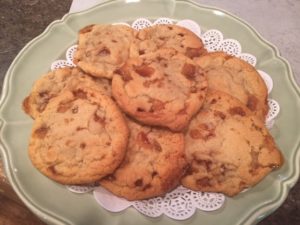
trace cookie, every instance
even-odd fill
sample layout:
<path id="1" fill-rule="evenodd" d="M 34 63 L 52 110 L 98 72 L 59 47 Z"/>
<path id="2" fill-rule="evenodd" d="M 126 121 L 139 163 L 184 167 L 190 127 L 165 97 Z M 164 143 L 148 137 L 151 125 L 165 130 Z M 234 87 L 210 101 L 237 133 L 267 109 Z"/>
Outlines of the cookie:
<path id="1" fill-rule="evenodd" d="M 125 155 L 129 133 L 126 121 L 114 102 L 110 98 L 83 85 L 79 85 L 72 90 L 65 90 L 56 97 L 51 100 L 45 109 L 35 121 L 33 127 L 29 145 L 29 156 L 34 166 L 42 173 L 51 179 L 63 184 L 85 184 L 97 181 L 103 177 L 113 172 L 119 165 L 122 161 Z"/>
<path id="2" fill-rule="evenodd" d="M 149 27 L 141 30 L 136 34 L 135 47 L 135 51 L 131 51 L 131 54 L 135 56 L 141 55 L 156 51 L 162 48 L 173 48 L 180 53 L 185 55 L 190 58 L 198 57 L 206 53 L 206 50 L 202 41 L 198 36 L 191 31 L 183 27 L 176 25 L 154 25 L 156 26 Z"/>
<path id="3" fill-rule="evenodd" d="M 279 167 L 283 164 L 283 158 L 272 137 L 265 127 L 263 122 L 259 119 L 242 103 L 237 99 L 225 93 L 216 91 L 215 93 L 208 92 L 206 100 L 202 110 L 192 119 L 185 137 L 186 149 L 186 156 L 190 166 L 186 175 L 181 181 L 182 185 L 193 190 L 207 192 L 220 192 L 232 197 L 244 189 L 255 185 L 273 170 Z"/>
<path id="4" fill-rule="evenodd" d="M 52 98 L 56 96 L 63 90 L 71 86 L 75 86 L 83 83 L 91 88 L 97 89 L 99 91 L 107 95 L 111 95 L 111 88 L 110 81 L 106 79 L 100 78 L 94 79 L 90 77 L 77 68 L 62 68 L 48 73 L 44 75 L 38 80 L 34 84 L 31 91 L 30 95 L 25 98 L 23 102 L 23 110 L 29 115 L 33 118 L 35 118 L 42 112 L 43 112 L 48 103 Z"/>
<path id="5" fill-rule="evenodd" d="M 188 124 L 190 119 L 200 108 L 204 100 L 207 88 L 207 81 L 205 75 L 200 67 L 195 64 L 194 61 L 172 49 L 162 49 L 152 53 L 146 54 L 136 58 L 129 59 L 123 67 L 113 76 L 112 85 L 112 93 L 114 98 L 122 110 L 137 120 L 145 124 L 167 127 L 174 131 L 179 131 L 185 128 Z"/>
<path id="6" fill-rule="evenodd" d="M 222 52 L 216 52 L 212 53 L 209 53 L 204 56 L 195 59 L 196 63 L 204 69 L 207 75 L 209 89 L 222 91 L 231 95 L 239 99 L 242 103 L 246 104 L 249 109 L 255 113 L 261 120 L 265 121 L 266 116 L 268 112 L 268 108 L 267 99 L 268 95 L 267 88 L 263 80 L 254 67 L 249 64 L 243 60 L 233 56 L 227 54 Z"/>
<path id="7" fill-rule="evenodd" d="M 79 35 L 78 48 L 75 54 L 74 59 L 74 63 L 83 70 L 93 76 L 98 77 L 103 77 L 111 79 L 113 72 L 117 69 L 122 66 L 129 56 L 130 48 L 132 42 L 134 37 L 134 30 L 128 26 L 122 25 L 89 25 L 79 31 Z"/>
<path id="8" fill-rule="evenodd" d="M 186 166 L 186 162 L 184 154 L 184 137 L 182 133 L 173 133 L 164 129 L 153 128 L 141 125 L 131 120 L 128 120 L 128 124 L 130 132 L 129 142 L 126 155 L 124 160 L 120 166 L 113 174 L 108 176 L 100 181 L 100 185 L 116 195 L 131 200 L 140 200 L 164 195 L 178 185 L 181 178 L 185 171 Z"/>

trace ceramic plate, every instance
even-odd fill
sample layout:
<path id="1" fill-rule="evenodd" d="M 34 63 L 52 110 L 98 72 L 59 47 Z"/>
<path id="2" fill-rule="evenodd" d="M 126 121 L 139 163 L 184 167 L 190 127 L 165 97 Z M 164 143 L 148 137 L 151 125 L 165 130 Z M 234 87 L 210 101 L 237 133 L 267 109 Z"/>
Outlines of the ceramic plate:
<path id="1" fill-rule="evenodd" d="M 299 133 L 300 121 L 299 117 L 300 111 L 299 89 L 294 80 L 289 64 L 279 54 L 278 50 L 264 39 L 250 26 L 238 18 L 222 10 L 198 5 L 188 1 L 143 1 L 109 1 L 83 12 L 67 15 L 61 20 L 53 22 L 42 34 L 26 45 L 13 62 L 6 75 L 1 102 L 1 151 L 6 173 L 14 189 L 27 206 L 46 222 L 52 224 L 100 225 L 101 224 L 169 224 L 220 224 L 224 225 L 247 224 L 252 224 L 257 222 L 280 206 L 286 198 L 290 188 L 296 183 L 299 175 L 299 167 L 300 153 L 299 149 L 300 137 Z M 241 43 L 244 52 L 251 53 L 257 57 L 257 68 L 270 74 L 274 82 L 274 86 L 270 97 L 278 101 L 282 109 L 276 120 L 272 133 L 286 160 L 282 168 L 268 176 L 260 183 L 252 189 L 233 198 L 228 198 L 225 205 L 222 209 L 212 212 L 203 212 L 199 211 L 190 219 L 183 221 L 177 221 L 164 216 L 157 218 L 149 218 L 135 211 L 132 207 L 120 213 L 110 213 L 99 206 L 91 194 L 78 195 L 70 192 L 63 186 L 58 184 L 43 176 L 31 165 L 27 153 L 28 141 L 32 124 L 32 120 L 22 112 L 21 103 L 24 98 L 29 92 L 34 81 L 42 74 L 48 71 L 52 62 L 63 57 L 66 49 L 76 42 L 78 29 L 88 24 L 96 23 L 130 22 L 142 16 L 151 20 L 160 17 L 166 17 L 174 19 L 190 19 L 195 21 L 201 26 L 202 30 L 215 28 L 221 31 L 225 37 L 237 39 Z"/>

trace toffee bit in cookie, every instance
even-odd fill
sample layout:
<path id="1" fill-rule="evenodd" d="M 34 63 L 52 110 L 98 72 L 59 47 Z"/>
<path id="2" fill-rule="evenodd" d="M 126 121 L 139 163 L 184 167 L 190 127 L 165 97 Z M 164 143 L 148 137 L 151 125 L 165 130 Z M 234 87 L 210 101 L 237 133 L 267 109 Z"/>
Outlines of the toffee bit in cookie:
<path id="1" fill-rule="evenodd" d="M 85 129 L 87 128 L 82 127 L 78 127 L 77 126 L 76 131 L 80 131 Z"/>
<path id="2" fill-rule="evenodd" d="M 106 48 L 104 48 L 100 50 L 97 55 L 101 57 L 105 56 L 110 55 L 110 50 Z"/>
<path id="3" fill-rule="evenodd" d="M 203 49 L 201 48 L 193 48 L 187 47 L 185 54 L 186 56 L 192 59 L 192 58 L 201 56 L 202 52 L 203 54 Z"/>
<path id="4" fill-rule="evenodd" d="M 255 111 L 257 109 L 258 99 L 253 95 L 251 95 L 248 97 L 247 106 L 251 111 Z"/>
<path id="5" fill-rule="evenodd" d="M 233 115 L 231 116 L 235 115 L 246 116 L 246 112 L 241 108 L 243 107 L 231 107 L 228 111 L 230 115 Z"/>
<path id="6" fill-rule="evenodd" d="M 66 102 L 60 102 L 59 106 L 58 104 L 57 112 L 60 113 L 64 113 L 70 109 L 73 105 L 73 102 L 72 101 L 68 101 Z"/>
<path id="7" fill-rule="evenodd" d="M 143 188 L 142 190 L 144 191 L 152 187 L 152 185 L 150 184 L 146 184 Z"/>
<path id="8" fill-rule="evenodd" d="M 208 160 L 200 159 L 195 159 L 196 163 L 201 166 L 205 168 L 206 171 L 210 171 L 212 167 L 213 164 L 212 161 Z"/>
<path id="9" fill-rule="evenodd" d="M 49 167 L 48 168 L 48 169 L 51 173 L 55 175 L 58 174 L 56 168 L 55 170 L 55 166 L 53 165 Z"/>
<path id="10" fill-rule="evenodd" d="M 251 167 L 249 172 L 253 174 L 255 174 L 255 173 L 257 170 L 261 165 L 260 165 L 258 160 L 259 156 L 259 152 L 255 151 L 253 147 L 251 147 L 251 151 L 250 153 L 251 159 L 251 163 L 250 167 Z"/>
<path id="11" fill-rule="evenodd" d="M 189 134 L 191 138 L 196 139 L 200 139 L 201 138 L 201 134 L 199 130 L 195 129 L 191 129 L 193 130 L 190 130 Z"/>
<path id="12" fill-rule="evenodd" d="M 225 60 L 233 59 L 235 57 L 231 55 L 227 55 L 223 58 L 225 58 Z"/>
<path id="13" fill-rule="evenodd" d="M 37 111 L 40 113 L 44 111 L 48 103 L 48 99 L 47 101 L 45 101 L 41 104 L 37 106 Z"/>
<path id="14" fill-rule="evenodd" d="M 149 77 L 155 72 L 154 68 L 151 67 L 146 65 L 143 65 L 139 66 L 135 66 L 134 68 L 135 72 L 139 74 L 140 76 L 145 77 Z"/>
<path id="15" fill-rule="evenodd" d="M 157 171 L 153 171 L 151 175 L 152 177 L 153 178 L 158 175 Z"/>
<path id="16" fill-rule="evenodd" d="M 178 115 L 187 114 L 186 107 L 182 109 L 177 112 Z"/>
<path id="17" fill-rule="evenodd" d="M 82 149 L 85 149 L 86 145 L 86 143 L 82 142 L 80 145 L 81 150 Z"/>
<path id="18" fill-rule="evenodd" d="M 76 106 L 72 108 L 72 113 L 74 114 L 78 113 L 78 106 Z"/>
<path id="19" fill-rule="evenodd" d="M 87 99 L 87 93 L 84 91 L 80 89 L 78 89 L 72 92 L 74 96 L 74 97 L 82 99 Z"/>
<path id="20" fill-rule="evenodd" d="M 189 133 L 190 137 L 194 139 L 202 139 L 206 141 L 211 138 L 215 136 L 214 129 L 214 128 L 209 126 L 206 124 L 201 124 L 197 127 L 200 129 L 191 129 Z"/>
<path id="21" fill-rule="evenodd" d="M 193 80 L 195 79 L 196 67 L 194 65 L 187 63 L 185 63 L 182 69 L 181 73 L 188 79 Z"/>
<path id="22" fill-rule="evenodd" d="M 151 99 L 152 106 L 150 110 L 150 112 L 154 112 L 163 110 L 165 108 L 165 104 L 161 101 L 156 99 Z"/>
<path id="23" fill-rule="evenodd" d="M 94 113 L 94 121 L 102 125 L 103 126 L 105 126 L 105 118 L 103 118 L 97 115 L 97 113 Z"/>
<path id="24" fill-rule="evenodd" d="M 47 125 L 42 125 L 42 126 L 34 131 L 34 135 L 38 138 L 41 139 L 45 138 L 49 130 L 49 127 L 45 126 Z"/>
<path id="25" fill-rule="evenodd" d="M 221 118 L 223 121 L 226 117 L 226 116 L 223 112 L 219 111 L 215 110 L 217 111 L 214 111 L 214 116 Z"/>
<path id="26" fill-rule="evenodd" d="M 152 145 L 156 151 L 161 152 L 162 150 L 162 148 L 158 141 L 154 139 L 153 141 L 152 139 Z"/>
<path id="27" fill-rule="evenodd" d="M 119 69 L 118 69 L 114 71 L 114 73 L 120 75 L 122 77 L 123 81 L 127 82 L 133 79 L 129 72 L 128 71 L 124 69 L 125 70 Z"/>
<path id="28" fill-rule="evenodd" d="M 96 24 L 92 24 L 90 25 L 89 25 L 81 29 L 80 29 L 79 33 L 82 34 L 84 34 L 92 31 L 92 30 L 95 25 Z"/>
<path id="29" fill-rule="evenodd" d="M 139 186 L 137 187 L 143 186 L 143 179 L 137 179 L 134 184 L 136 185 L 134 186 Z"/>
<path id="30" fill-rule="evenodd" d="M 141 133 L 140 131 L 137 137 L 138 143 L 144 147 L 150 147 L 151 145 L 151 144 L 147 136 L 147 134 L 142 131 Z"/>
<path id="31" fill-rule="evenodd" d="M 139 50 L 139 55 L 141 55 L 145 54 L 145 50 Z"/>
<path id="32" fill-rule="evenodd" d="M 142 108 L 138 107 L 136 111 L 139 112 L 144 112 L 146 111 Z"/>
<path id="33" fill-rule="evenodd" d="M 214 97 L 210 102 L 210 104 L 215 104 L 217 101 Z"/>
<path id="34" fill-rule="evenodd" d="M 49 98 L 49 92 L 47 91 L 41 91 L 43 92 L 39 92 L 38 96 L 39 94 L 39 97 L 44 98 Z"/>
<path id="35" fill-rule="evenodd" d="M 211 186 L 210 183 L 210 182 L 209 178 L 205 177 L 205 178 L 198 179 L 197 181 L 197 185 L 205 187 L 207 186 Z"/>

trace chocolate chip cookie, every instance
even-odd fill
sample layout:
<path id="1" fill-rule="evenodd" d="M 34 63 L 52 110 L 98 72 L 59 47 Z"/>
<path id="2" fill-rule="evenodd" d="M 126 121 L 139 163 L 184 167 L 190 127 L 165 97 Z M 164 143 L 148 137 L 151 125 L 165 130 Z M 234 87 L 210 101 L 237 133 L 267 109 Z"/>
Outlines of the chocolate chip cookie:
<path id="1" fill-rule="evenodd" d="M 243 60 L 233 56 L 227 54 L 222 52 L 215 52 L 213 53 L 209 53 L 204 56 L 195 59 L 196 63 L 204 69 L 207 74 L 208 83 L 209 89 L 222 91 L 231 95 L 239 99 L 243 103 L 252 111 L 262 120 L 265 121 L 266 116 L 268 112 L 267 96 L 268 96 L 267 88 L 263 80 L 255 68 Z"/>
<path id="2" fill-rule="evenodd" d="M 126 155 L 124 160 L 120 167 L 112 174 L 100 181 L 100 185 L 107 189 L 116 195 L 131 200 L 145 199 L 163 195 L 174 188 L 179 184 L 180 179 L 185 171 L 186 166 L 186 162 L 184 154 L 184 136 L 180 133 L 173 133 L 167 130 L 149 127 L 141 125 L 131 120 L 128 120 L 128 124 L 130 132 L 129 142 Z"/>
<path id="3" fill-rule="evenodd" d="M 152 52 L 154 52 L 162 48 L 172 48 L 190 58 L 199 57 L 207 52 L 205 48 L 201 39 L 195 34 L 191 31 L 183 27 L 176 25 L 170 25 L 157 25 L 140 30 L 136 35 L 135 44 L 132 48 L 131 55 L 134 56 L 143 55 Z"/>
<path id="4" fill-rule="evenodd" d="M 123 67 L 119 69 L 113 77 L 112 84 L 112 93 L 114 98 L 122 110 L 137 120 L 145 124 L 167 127 L 174 131 L 179 131 L 185 128 L 188 124 L 191 117 L 200 109 L 205 97 L 207 88 L 207 82 L 206 77 L 202 69 L 191 59 L 173 49 L 162 49 L 153 53 L 149 53 L 136 58 L 129 59 Z"/>
<path id="5" fill-rule="evenodd" d="M 73 87 L 79 84 L 84 84 L 89 87 L 98 90 L 98 91 L 107 95 L 111 95 L 111 85 L 109 80 L 102 78 L 97 78 L 95 79 L 90 77 L 79 69 L 75 68 L 62 68 L 48 73 L 44 75 L 38 80 L 34 84 L 32 88 L 31 93 L 24 99 L 23 104 L 23 110 L 29 115 L 33 118 L 36 118 L 40 113 L 44 111 L 47 105 L 52 98 L 57 96 L 64 89 Z"/>
<path id="6" fill-rule="evenodd" d="M 78 85 L 71 90 L 66 90 L 61 93 L 50 101 L 46 108 L 35 121 L 33 127 L 29 145 L 29 156 L 34 166 L 45 175 L 58 182 L 64 184 L 85 184 L 97 181 L 103 177 L 114 172 L 114 171 L 120 164 L 125 156 L 129 133 L 127 125 L 123 116 L 113 101 L 107 96 L 85 86 Z"/>
<path id="7" fill-rule="evenodd" d="M 85 27 L 79 31 L 79 35 L 78 48 L 75 54 L 74 59 L 74 63 L 83 70 L 93 76 L 98 77 L 103 77 L 111 79 L 114 71 L 123 65 L 127 59 L 128 59 L 131 45 L 134 38 L 134 30 L 130 27 L 123 25 L 90 25 Z"/>
<path id="8" fill-rule="evenodd" d="M 283 164 L 283 158 L 272 137 L 265 127 L 263 122 L 259 119 L 246 107 L 238 100 L 228 94 L 215 91 L 217 92 L 209 92 L 202 110 L 192 119 L 185 137 L 186 147 L 186 155 L 191 167 L 181 182 L 186 187 L 197 191 L 210 192 L 220 192 L 233 197 L 244 189 L 255 185 L 273 170 L 279 167 Z"/>

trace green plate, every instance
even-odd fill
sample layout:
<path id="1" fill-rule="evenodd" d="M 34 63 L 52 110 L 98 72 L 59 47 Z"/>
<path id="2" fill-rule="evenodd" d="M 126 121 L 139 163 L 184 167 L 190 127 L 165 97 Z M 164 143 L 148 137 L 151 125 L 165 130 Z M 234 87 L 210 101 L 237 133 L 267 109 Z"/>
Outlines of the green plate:
<path id="1" fill-rule="evenodd" d="M 280 206 L 288 195 L 289 190 L 297 181 L 299 174 L 300 153 L 299 149 L 300 137 L 299 133 L 300 121 L 299 117 L 300 113 L 299 89 L 294 80 L 291 69 L 287 61 L 280 56 L 277 48 L 265 40 L 248 24 L 236 17 L 222 10 L 205 6 L 201 6 L 189 1 L 146 1 L 129 0 L 125 1 L 108 1 L 87 11 L 64 16 L 62 20 L 53 22 L 42 34 L 26 45 L 13 62 L 6 74 L 1 101 L 1 138 L 1 151 L 6 173 L 14 189 L 27 206 L 42 219 L 50 224 L 74 224 L 78 225 L 125 224 L 218 224 L 226 225 L 245 224 L 253 224 L 257 222 Z M 281 110 L 272 133 L 286 160 L 284 166 L 279 170 L 266 177 L 261 183 L 236 197 L 227 199 L 224 207 L 214 212 L 205 212 L 198 210 L 193 217 L 184 221 L 177 221 L 164 216 L 157 218 L 151 218 L 141 215 L 133 207 L 119 213 L 111 213 L 105 210 L 98 205 L 91 194 L 78 195 L 70 192 L 63 186 L 55 183 L 43 176 L 31 165 L 27 153 L 28 141 L 32 124 L 32 120 L 22 112 L 21 105 L 23 99 L 29 92 L 34 81 L 42 74 L 49 70 L 51 63 L 62 56 L 67 48 L 76 42 L 78 29 L 88 24 L 97 23 L 130 22 L 140 17 L 154 19 L 160 17 L 167 17 L 175 19 L 190 19 L 195 21 L 201 26 L 202 30 L 215 28 L 221 31 L 225 37 L 237 39 L 243 47 L 243 52 L 247 52 L 256 56 L 258 61 L 257 68 L 270 74 L 274 83 L 271 97 L 280 103 Z"/>

